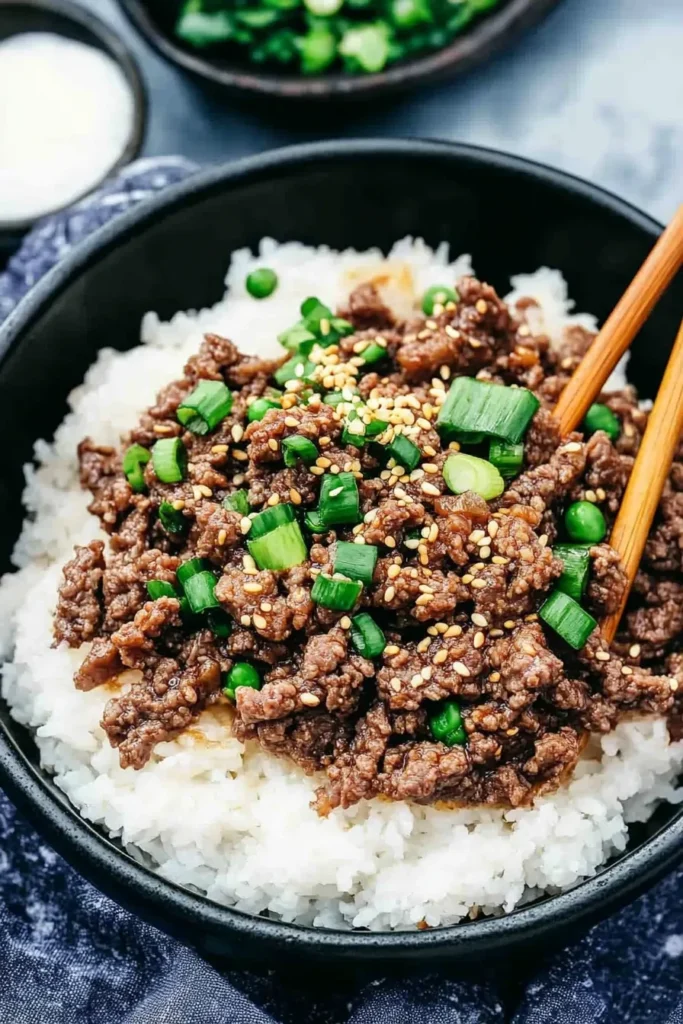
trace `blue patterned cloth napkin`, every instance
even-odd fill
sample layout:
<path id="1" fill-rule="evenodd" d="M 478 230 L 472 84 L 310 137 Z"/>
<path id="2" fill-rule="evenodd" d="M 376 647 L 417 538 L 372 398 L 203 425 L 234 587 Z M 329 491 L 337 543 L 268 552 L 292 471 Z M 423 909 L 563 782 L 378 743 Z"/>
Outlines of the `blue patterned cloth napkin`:
<path id="1" fill-rule="evenodd" d="M 210 965 L 190 949 L 140 921 L 94 889 L 44 843 L 0 791 L 0 1024 L 295 1024 L 594 1024 L 683 1024 L 683 872 L 674 873 L 645 896 L 562 951 L 545 957 L 538 952 L 516 956 L 514 961 L 442 971 L 405 978 L 352 979 L 315 970 L 304 981 L 266 961 L 261 972 L 229 969 Z M 193 172 L 195 166 L 178 158 L 138 161 L 94 195 L 66 212 L 38 223 L 0 277 L 0 322 L 37 280 L 82 239 L 124 210 Z"/>

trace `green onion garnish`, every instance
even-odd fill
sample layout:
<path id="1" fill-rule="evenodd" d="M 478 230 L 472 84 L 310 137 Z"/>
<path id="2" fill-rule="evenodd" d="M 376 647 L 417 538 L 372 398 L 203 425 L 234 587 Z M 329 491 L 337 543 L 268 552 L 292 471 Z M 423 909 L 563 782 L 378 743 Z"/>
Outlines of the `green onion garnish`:
<path id="1" fill-rule="evenodd" d="M 575 600 L 580 601 L 585 591 L 588 580 L 590 565 L 590 545 L 583 545 L 557 544 L 553 547 L 553 554 L 562 560 L 564 567 L 562 574 L 559 578 L 556 585 L 559 590 L 567 594 Z"/>
<path id="2" fill-rule="evenodd" d="M 259 421 L 263 419 L 267 413 L 272 409 L 281 409 L 281 403 L 277 401 L 264 397 L 257 398 L 247 406 L 247 418 L 249 422 Z"/>
<path id="3" fill-rule="evenodd" d="M 520 443 L 512 444 L 508 442 L 492 438 L 489 447 L 489 460 L 504 478 L 514 477 L 519 473 L 522 467 L 524 455 L 524 445 Z"/>
<path id="4" fill-rule="evenodd" d="M 294 352 L 300 352 L 304 354 L 308 354 L 317 340 L 315 334 L 308 330 L 302 322 L 298 322 L 290 328 L 278 335 L 278 340 L 283 347 L 289 351 Z"/>
<path id="5" fill-rule="evenodd" d="M 386 357 L 388 354 L 386 346 L 383 346 L 376 342 L 371 342 L 358 354 L 358 358 L 362 360 L 365 365 L 372 365 Z"/>
<path id="6" fill-rule="evenodd" d="M 293 468 L 300 461 L 306 464 L 313 463 L 318 458 L 319 452 L 317 447 L 310 439 L 300 435 L 293 435 L 283 439 L 281 443 L 284 463 L 286 467 Z"/>
<path id="7" fill-rule="evenodd" d="M 158 479 L 164 483 L 180 483 L 184 479 L 187 462 L 187 452 L 181 438 L 166 438 L 156 442 L 152 450 L 152 460 L 155 473 Z"/>
<path id="8" fill-rule="evenodd" d="M 396 464 L 402 466 L 408 473 L 415 469 L 419 463 L 421 458 L 421 453 L 419 448 L 403 434 L 399 434 L 394 436 L 393 440 L 385 446 L 385 451 L 387 455 L 395 460 Z"/>
<path id="9" fill-rule="evenodd" d="M 305 515 L 304 520 L 306 527 L 314 533 L 319 534 L 326 533 L 328 528 L 317 510 L 310 510 Z"/>
<path id="10" fill-rule="evenodd" d="M 360 448 L 366 443 L 367 435 L 367 426 L 358 414 L 356 410 L 352 409 L 344 422 L 341 433 L 340 440 L 343 445 L 352 445 Z"/>
<path id="11" fill-rule="evenodd" d="M 224 497 L 222 504 L 226 510 L 238 512 L 243 516 L 248 516 L 250 509 L 247 491 L 242 488 Z"/>
<path id="12" fill-rule="evenodd" d="M 502 494 L 505 488 L 505 484 L 503 478 L 495 467 L 484 459 L 461 453 L 452 453 L 446 460 L 443 470 L 443 476 L 448 487 L 454 494 L 461 494 L 467 491 L 472 491 L 480 495 L 488 501 Z"/>
<path id="13" fill-rule="evenodd" d="M 352 543 L 341 541 L 337 541 L 335 549 L 334 564 L 334 572 L 361 582 L 366 585 L 371 585 L 379 550 L 373 545 Z"/>
<path id="14" fill-rule="evenodd" d="M 612 441 L 618 440 L 621 430 L 621 426 L 618 418 L 607 405 L 598 403 L 594 403 L 587 411 L 584 421 L 584 427 L 587 433 L 592 434 L 599 430 L 604 431 Z"/>
<path id="15" fill-rule="evenodd" d="M 323 403 L 335 407 L 343 403 L 351 403 L 353 396 L 358 394 L 357 389 L 352 389 L 345 389 L 346 393 L 342 391 L 332 391 L 327 393 L 323 398 Z"/>
<path id="16" fill-rule="evenodd" d="M 422 301 L 422 310 L 428 317 L 433 314 L 435 305 L 445 306 L 449 302 L 457 303 L 459 300 L 459 294 L 453 289 L 449 287 L 440 285 L 436 285 L 431 287 L 424 293 Z"/>
<path id="17" fill-rule="evenodd" d="M 208 569 L 208 565 L 204 559 L 196 557 L 189 560 L 181 564 L 176 571 L 176 577 L 181 586 L 184 586 L 185 582 L 192 576 Z"/>
<path id="18" fill-rule="evenodd" d="M 269 506 L 263 511 L 255 515 L 252 519 L 252 524 L 249 533 L 249 539 L 253 540 L 261 537 L 271 532 L 280 526 L 293 522 L 295 519 L 294 508 L 292 504 L 288 503 L 280 503 L 273 506 Z"/>
<path id="19" fill-rule="evenodd" d="M 596 620 L 577 603 L 573 598 L 559 590 L 554 590 L 541 607 L 538 613 L 541 619 L 549 626 L 573 648 L 579 650 L 584 646 L 588 638 L 597 626 Z"/>
<path id="20" fill-rule="evenodd" d="M 278 284 L 278 277 L 273 269 L 265 267 L 254 270 L 247 276 L 245 284 L 247 292 L 253 297 L 257 299 L 261 299 L 269 297 L 276 289 Z"/>
<path id="21" fill-rule="evenodd" d="M 219 608 L 220 604 L 215 595 L 216 578 L 211 571 L 202 571 L 194 574 L 183 581 L 183 589 L 192 612 L 198 614 L 213 608 Z"/>
<path id="22" fill-rule="evenodd" d="M 211 431 L 230 413 L 233 402 L 233 395 L 223 382 L 212 380 L 201 380 L 193 391 L 182 401 L 177 410 L 177 420 L 194 434 L 203 435 Z"/>
<path id="23" fill-rule="evenodd" d="M 320 573 L 316 578 L 311 593 L 311 599 L 322 606 L 337 611 L 348 611 L 353 608 L 363 589 L 360 582 L 349 580 L 340 580 L 331 578 Z"/>
<path id="24" fill-rule="evenodd" d="M 607 527 L 604 515 L 598 506 L 588 501 L 579 501 L 571 504 L 565 514 L 565 525 L 571 540 L 581 543 L 596 544 L 603 540 L 607 531 Z"/>
<path id="25" fill-rule="evenodd" d="M 440 410 L 437 420 L 437 429 L 446 440 L 451 440 L 460 432 L 472 433 L 478 432 L 514 443 L 521 441 L 531 419 L 541 404 L 534 394 L 527 389 L 494 384 L 468 377 L 458 377 L 454 381 Z"/>
<path id="26" fill-rule="evenodd" d="M 224 676 L 222 688 L 223 693 L 231 700 L 235 701 L 235 691 L 240 687 L 247 687 L 259 690 L 262 684 L 260 676 L 257 670 L 252 664 L 244 662 L 236 662 L 229 671 Z"/>
<path id="27" fill-rule="evenodd" d="M 170 533 L 177 534 L 184 532 L 188 523 L 181 511 L 175 509 L 171 502 L 163 501 L 159 507 L 158 513 L 160 522 L 166 531 Z"/>
<path id="28" fill-rule="evenodd" d="M 370 659 L 375 658 L 382 654 L 386 646 L 386 639 L 383 632 L 371 616 L 367 613 L 360 613 L 352 618 L 351 631 L 351 640 L 357 652 L 362 656 Z"/>
<path id="29" fill-rule="evenodd" d="M 217 608 L 211 608 L 207 614 L 207 623 L 208 627 L 214 635 L 220 638 L 226 638 L 230 636 L 232 631 L 232 623 L 228 615 L 223 609 Z"/>
<path id="30" fill-rule="evenodd" d="M 315 368 L 315 364 L 307 359 L 306 355 L 297 353 L 293 356 L 277 369 L 273 375 L 278 384 L 283 385 L 289 381 L 294 380 L 304 380 L 308 383 L 311 383 L 310 376 L 313 372 Z"/>
<path id="31" fill-rule="evenodd" d="M 357 524 L 361 519 L 359 494 L 356 479 L 352 473 L 344 472 L 336 475 L 326 474 L 322 479 L 318 511 L 322 521 L 328 526 L 347 524 Z"/>
<path id="32" fill-rule="evenodd" d="M 137 444 L 132 444 L 126 451 L 123 457 L 122 464 L 123 471 L 133 491 L 138 493 L 143 491 L 146 486 L 144 474 L 144 467 L 151 458 L 151 454 L 149 450 L 141 445 Z"/>
<path id="33" fill-rule="evenodd" d="M 440 710 L 429 717 L 429 727 L 434 739 L 449 746 L 464 745 L 467 739 L 459 703 L 454 700 L 447 700 L 441 706 Z"/>
<path id="34" fill-rule="evenodd" d="M 170 582 L 155 579 L 148 581 L 147 586 L 148 595 L 153 601 L 163 597 L 178 598 L 178 594 L 174 586 Z"/>

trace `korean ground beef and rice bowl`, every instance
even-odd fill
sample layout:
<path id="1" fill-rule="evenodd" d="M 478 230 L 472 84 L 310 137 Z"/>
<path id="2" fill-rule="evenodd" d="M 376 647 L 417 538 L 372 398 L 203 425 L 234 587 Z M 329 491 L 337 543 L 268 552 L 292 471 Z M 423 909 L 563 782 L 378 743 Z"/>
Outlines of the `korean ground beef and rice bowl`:
<path id="1" fill-rule="evenodd" d="M 146 315 L 140 345 L 126 353 L 101 352 L 52 443 L 36 443 L 36 467 L 27 467 L 26 522 L 14 555 L 19 571 L 2 582 L 3 692 L 16 718 L 34 729 L 44 765 L 80 811 L 166 877 L 247 911 L 328 927 L 426 927 L 503 910 L 586 877 L 626 844 L 628 822 L 645 820 L 660 800 L 678 801 L 682 616 L 683 461 L 675 461 L 620 630 L 611 647 L 601 638 L 599 621 L 618 608 L 627 580 L 608 538 L 648 415 L 622 376 L 610 382 L 579 432 L 560 438 L 551 409 L 595 335 L 592 317 L 573 314 L 560 273 L 545 269 L 515 278 L 506 301 L 474 275 L 468 259 L 406 239 L 386 257 L 263 241 L 259 255 L 234 254 L 224 299 L 212 309 L 176 315 L 168 324 Z"/>

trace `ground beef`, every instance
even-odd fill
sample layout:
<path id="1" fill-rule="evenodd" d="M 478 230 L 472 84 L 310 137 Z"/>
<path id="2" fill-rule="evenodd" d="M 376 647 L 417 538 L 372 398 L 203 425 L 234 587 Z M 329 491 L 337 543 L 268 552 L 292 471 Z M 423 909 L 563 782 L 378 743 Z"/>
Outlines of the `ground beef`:
<path id="1" fill-rule="evenodd" d="M 537 616 L 564 567 L 553 552 L 569 502 L 582 499 L 598 505 L 611 525 L 619 506 L 647 420 L 631 388 L 600 396 L 620 420 L 620 435 L 561 436 L 551 409 L 594 336 L 579 326 L 565 331 L 558 348 L 538 331 L 538 306 L 529 298 L 510 310 L 491 287 L 467 276 L 457 283 L 458 300 L 406 321 L 393 314 L 373 284 L 360 284 L 339 312 L 354 328 L 330 346 L 313 348 L 305 377 L 275 391 L 272 373 L 286 359 L 245 358 L 227 338 L 208 334 L 179 379 L 166 386 L 117 449 L 85 439 L 79 447 L 81 481 L 110 540 L 79 547 L 63 572 L 54 623 L 56 643 L 87 647 L 74 684 L 86 690 L 106 683 L 119 689 L 105 707 L 102 725 L 125 766 L 142 767 L 158 743 L 178 735 L 214 700 L 234 704 L 234 734 L 311 772 L 327 772 L 315 798 L 321 815 L 375 796 L 424 802 L 518 806 L 563 782 L 573 770 L 589 731 L 606 732 L 625 714 L 670 714 L 672 736 L 683 731 L 683 583 L 683 445 L 677 455 L 616 641 L 610 648 L 595 629 L 582 651 L 572 652 Z M 437 420 L 452 377 L 462 374 L 534 390 L 541 403 L 525 435 L 523 468 L 497 500 L 450 492 L 442 475 L 446 458 L 463 443 L 442 441 Z M 243 490 L 253 513 L 287 503 L 301 522 L 317 507 L 322 480 L 342 473 L 357 481 L 360 513 L 351 522 L 305 526 L 306 560 L 284 571 L 257 567 L 250 549 L 251 520 L 230 503 Z M 376 548 L 375 568 L 351 611 L 326 608 L 312 600 L 317 574 L 333 576 L 341 542 Z M 184 480 L 168 485 L 157 479 L 152 459 L 144 466 L 144 488 L 134 493 L 122 470 L 122 452 L 131 441 L 150 449 L 159 438 L 179 438 L 188 456 Z M 616 552 L 604 541 L 590 548 L 591 572 L 584 604 L 598 619 L 620 608 L 626 579 Z M 197 434 L 178 423 L 177 407 L 200 380 L 223 381 L 234 395 L 230 413 L 209 433 Z M 192 614 L 178 581 L 178 567 L 194 558 L 214 577 L 216 606 L 207 614 Z M 369 613 L 386 634 L 386 648 L 374 661 L 360 655 L 354 614 Z M 433 716 L 445 701 L 457 703 L 462 733 L 450 747 L 433 730 Z M 256 667 L 261 686 L 239 686 L 233 697 L 221 692 L 221 680 L 241 661 Z M 316 457 L 284 466 L 282 441 L 297 434 L 313 441 Z M 343 427 L 355 417 L 382 421 L 377 435 L 354 443 Z M 266 394 L 279 404 L 259 420 L 249 421 L 249 404 Z M 385 350 L 382 359 L 367 366 L 363 353 L 377 343 Z M 170 587 L 167 595 L 149 600 L 153 580 Z M 386 451 L 389 444 L 405 446 L 401 458 Z M 169 504 L 179 522 L 167 519 Z"/>

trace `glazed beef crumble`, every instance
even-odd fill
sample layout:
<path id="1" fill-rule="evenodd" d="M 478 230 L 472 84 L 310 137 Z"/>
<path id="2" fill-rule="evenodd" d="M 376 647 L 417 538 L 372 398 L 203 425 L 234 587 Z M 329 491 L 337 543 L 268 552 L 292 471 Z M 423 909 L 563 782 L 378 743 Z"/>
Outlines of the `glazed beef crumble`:
<path id="1" fill-rule="evenodd" d="M 130 687 L 108 701 L 101 723 L 124 766 L 142 767 L 159 741 L 175 736 L 213 702 L 235 703 L 234 733 L 329 779 L 316 796 L 320 814 L 378 795 L 396 799 L 518 805 L 561 783 L 573 770 L 589 731 L 607 732 L 628 712 L 666 714 L 680 721 L 674 702 L 683 667 L 677 643 L 683 624 L 683 451 L 673 466 L 621 630 L 610 649 L 595 629 L 580 650 L 573 650 L 536 614 L 564 569 L 552 548 L 562 536 L 562 514 L 573 501 L 589 501 L 613 522 L 646 421 L 631 388 L 601 397 L 621 425 L 614 443 L 603 431 L 560 437 L 550 411 L 593 336 L 579 327 L 567 330 L 559 350 L 531 331 L 525 318 L 531 299 L 510 311 L 489 286 L 468 277 L 457 283 L 459 300 L 399 323 L 370 284 L 357 288 L 340 314 L 354 326 L 332 346 L 313 348 L 306 369 L 275 394 L 273 374 L 283 362 L 244 357 L 227 339 L 208 334 L 180 380 L 167 385 L 118 451 L 84 439 L 79 448 L 82 484 L 92 492 L 91 510 L 111 537 L 107 553 L 99 540 L 78 548 L 65 569 L 55 619 L 55 642 L 92 643 L 74 683 L 85 690 L 113 680 L 128 668 L 139 672 Z M 452 379 L 462 376 L 530 389 L 542 403 L 525 433 L 524 464 L 502 495 L 489 502 L 473 491 L 451 494 L 443 475 L 445 460 L 459 445 L 441 438 L 435 421 Z M 286 569 L 259 568 L 247 547 L 254 512 L 287 504 L 300 521 L 307 557 Z M 377 565 L 350 610 L 327 608 L 311 595 L 317 579 L 332 577 L 338 541 L 377 548 Z M 354 445 L 345 423 L 353 402 L 389 426 L 381 441 L 401 434 L 419 448 L 419 464 L 412 469 L 378 458 L 378 444 Z M 591 579 L 582 604 L 598 619 L 616 608 L 626 581 L 617 556 L 606 542 L 590 546 Z M 233 392 L 232 409 L 204 435 L 180 425 L 177 409 L 202 380 L 223 382 Z M 152 460 L 140 463 L 136 490 L 122 465 L 123 451 L 179 437 L 188 459 L 179 482 L 163 483 Z M 331 529 L 303 517 L 316 510 L 326 478 L 355 479 L 361 508 L 357 519 Z M 204 615 L 187 615 L 177 568 L 196 557 L 213 577 L 216 608 Z M 352 640 L 351 618 L 363 610 L 383 629 L 387 646 L 374 660 L 361 654 Z M 430 724 L 434 710 L 455 699 L 461 714 L 459 743 L 440 742 Z M 283 459 L 290 437 L 314 442 L 315 460 Z M 234 666 L 250 668 L 257 681 L 225 688 Z M 249 405 L 265 397 L 272 403 L 261 419 L 247 417 Z M 385 350 L 376 365 L 362 356 L 371 345 Z M 231 507 L 230 497 L 245 490 L 249 507 Z M 149 582 L 167 584 L 166 592 L 150 601 Z M 159 513 L 161 503 L 177 517 L 172 529 Z M 322 398 L 341 389 L 342 405 L 326 404 Z"/>

